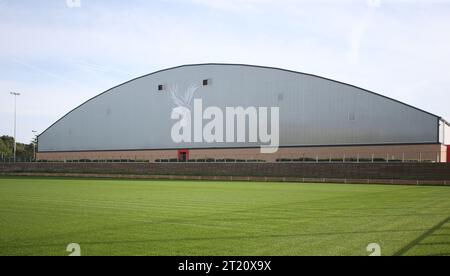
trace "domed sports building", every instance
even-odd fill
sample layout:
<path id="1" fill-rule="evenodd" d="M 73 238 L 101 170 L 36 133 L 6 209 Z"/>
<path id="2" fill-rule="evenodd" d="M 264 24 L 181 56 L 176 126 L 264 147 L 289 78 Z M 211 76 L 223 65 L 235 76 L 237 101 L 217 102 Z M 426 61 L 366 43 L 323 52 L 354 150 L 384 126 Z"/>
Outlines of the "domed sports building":
<path id="1" fill-rule="evenodd" d="M 137 78 L 113 88 L 87 101 L 67 114 L 42 133 L 38 138 L 37 160 L 60 161 L 88 160 L 93 161 L 120 160 L 157 162 L 178 161 L 254 162 L 258 161 L 277 162 L 299 161 L 318 162 L 412 162 L 449 162 L 450 125 L 440 117 L 420 109 L 373 92 L 340 82 L 313 75 L 275 68 L 233 64 L 200 64 L 182 66 L 159 71 Z M 268 153 L 262 152 L 262 145 L 274 149 Z M 266 117 L 268 124 L 262 124 Z M 214 120 L 214 128 L 209 124 Z"/>

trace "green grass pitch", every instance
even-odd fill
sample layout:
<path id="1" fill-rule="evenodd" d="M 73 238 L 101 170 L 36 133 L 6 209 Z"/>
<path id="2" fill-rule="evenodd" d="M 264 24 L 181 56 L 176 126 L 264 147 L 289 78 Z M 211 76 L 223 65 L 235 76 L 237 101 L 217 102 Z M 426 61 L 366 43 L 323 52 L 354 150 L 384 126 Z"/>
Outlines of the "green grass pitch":
<path id="1" fill-rule="evenodd" d="M 148 181 L 2 177 L 0 181 L 0 255 L 68 255 L 66 248 L 69 243 L 80 243 L 82 255 L 264 255 L 368 255 L 367 246 L 371 243 L 379 243 L 382 255 L 450 255 L 450 187 L 387 186 L 312 184 L 173 181 Z"/>

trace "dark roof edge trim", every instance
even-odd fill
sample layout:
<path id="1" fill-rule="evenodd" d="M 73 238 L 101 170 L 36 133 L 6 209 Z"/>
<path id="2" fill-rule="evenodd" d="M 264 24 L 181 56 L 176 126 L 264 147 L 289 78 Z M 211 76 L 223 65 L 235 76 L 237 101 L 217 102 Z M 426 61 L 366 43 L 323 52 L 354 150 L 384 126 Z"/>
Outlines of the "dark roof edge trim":
<path id="1" fill-rule="evenodd" d="M 444 118 L 440 117 L 440 121 L 444 124 L 450 127 L 450 122 L 446 121 Z"/>

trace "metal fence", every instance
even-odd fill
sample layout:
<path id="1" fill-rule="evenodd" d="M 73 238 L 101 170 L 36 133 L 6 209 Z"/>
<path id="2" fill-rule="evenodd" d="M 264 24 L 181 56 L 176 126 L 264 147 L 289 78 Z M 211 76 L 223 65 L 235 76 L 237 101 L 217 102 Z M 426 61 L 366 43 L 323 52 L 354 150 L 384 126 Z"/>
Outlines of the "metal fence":
<path id="1" fill-rule="evenodd" d="M 37 162 L 92 163 L 178 163 L 182 162 L 195 163 L 434 163 L 447 162 L 445 152 L 431 151 L 424 151 L 420 152 L 383 152 L 372 153 L 366 152 L 354 153 L 356 152 L 339 154 L 333 153 L 316 153 L 294 154 L 279 153 L 271 155 L 253 155 L 246 153 L 238 154 L 234 153 L 228 156 L 215 156 L 204 154 L 192 153 L 189 160 L 178 160 L 176 154 L 154 159 L 148 159 L 144 156 L 135 155 L 130 158 L 129 154 L 125 156 L 98 157 L 90 159 L 76 159 L 72 158 L 63 160 L 35 160 L 32 158 L 17 158 L 16 162 Z M 4 158 L 0 157 L 0 162 L 14 162 L 12 157 Z"/>

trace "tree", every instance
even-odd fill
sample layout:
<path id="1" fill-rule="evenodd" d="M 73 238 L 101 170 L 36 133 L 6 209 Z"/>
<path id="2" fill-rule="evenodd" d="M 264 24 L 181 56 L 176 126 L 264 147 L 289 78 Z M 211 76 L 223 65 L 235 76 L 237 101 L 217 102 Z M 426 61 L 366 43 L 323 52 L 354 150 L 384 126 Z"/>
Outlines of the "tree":
<path id="1" fill-rule="evenodd" d="M 0 160 L 7 160 L 13 158 L 14 138 L 9 136 L 1 136 L 0 139 Z M 34 158 L 33 153 L 33 143 L 29 144 L 17 143 L 16 154 L 17 160 L 31 160 Z"/>
<path id="2" fill-rule="evenodd" d="M 7 136 L 3 136 L 1 137 L 0 138 L 0 158 L 5 159 L 7 158 L 11 158 L 13 154 L 12 149 L 13 143 L 13 139 L 10 139 L 12 138 Z"/>

